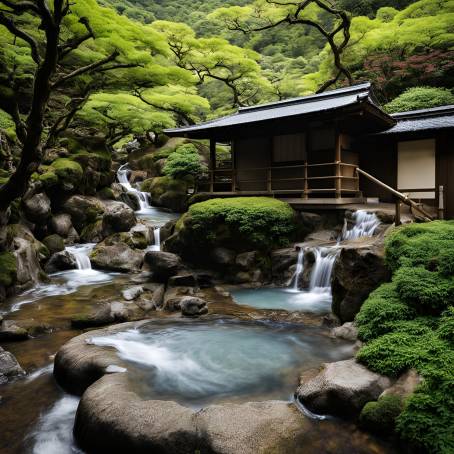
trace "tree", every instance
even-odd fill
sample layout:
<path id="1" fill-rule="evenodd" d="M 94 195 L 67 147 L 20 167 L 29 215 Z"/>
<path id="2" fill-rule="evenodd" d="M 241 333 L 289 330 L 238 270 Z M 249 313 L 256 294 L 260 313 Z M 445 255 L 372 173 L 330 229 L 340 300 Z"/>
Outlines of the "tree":
<path id="1" fill-rule="evenodd" d="M 346 11 L 337 8 L 328 0 L 308 0 L 296 2 L 265 0 L 256 0 L 251 6 L 243 7 L 221 8 L 214 13 L 211 17 L 222 19 L 230 30 L 237 30 L 246 34 L 273 29 L 282 25 L 298 25 L 315 29 L 324 38 L 332 53 L 335 71 L 333 76 L 319 87 L 318 92 L 324 91 L 343 77 L 351 84 L 353 80 L 349 70 L 342 60 L 342 56 L 349 43 L 351 21 L 350 16 Z"/>
<path id="2" fill-rule="evenodd" d="M 176 179 L 183 179 L 189 177 L 196 181 L 205 175 L 208 167 L 202 163 L 201 157 L 196 147 L 192 144 L 185 144 L 180 146 L 172 153 L 171 153 L 167 159 L 162 172 L 166 175 Z"/>
<path id="3" fill-rule="evenodd" d="M 445 88 L 429 87 L 414 87 L 406 90 L 400 95 L 392 101 L 384 106 L 385 110 L 390 113 L 403 112 L 414 110 L 423 109 L 448 105 L 454 105 L 454 95 L 451 90 Z"/>

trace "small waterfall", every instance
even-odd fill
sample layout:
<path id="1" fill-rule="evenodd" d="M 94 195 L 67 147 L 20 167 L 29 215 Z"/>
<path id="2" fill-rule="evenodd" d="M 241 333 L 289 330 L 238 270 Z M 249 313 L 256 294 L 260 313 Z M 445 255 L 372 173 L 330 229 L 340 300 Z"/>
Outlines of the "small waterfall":
<path id="1" fill-rule="evenodd" d="M 315 256 L 315 262 L 311 273 L 309 289 L 310 291 L 314 291 L 321 289 L 325 291 L 331 287 L 331 277 L 333 268 L 338 252 L 337 248 L 333 247 L 318 247 L 313 249 Z"/>
<path id="2" fill-rule="evenodd" d="M 137 199 L 140 207 L 140 211 L 152 208 L 149 203 L 149 197 L 146 192 L 142 192 L 132 186 L 129 181 L 128 176 L 130 170 L 128 164 L 124 164 L 118 169 L 117 173 L 117 177 L 118 181 L 126 190 L 134 195 Z"/>
<path id="3" fill-rule="evenodd" d="M 90 252 L 94 249 L 95 243 L 88 243 L 86 244 L 78 244 L 71 246 L 66 247 L 66 250 L 75 258 L 78 270 L 87 270 L 92 268 L 91 263 L 89 257 Z"/>
<path id="4" fill-rule="evenodd" d="M 353 213 L 353 218 L 355 222 L 354 226 L 350 229 L 348 229 L 348 223 L 346 218 L 344 221 L 344 225 L 340 240 L 343 241 L 347 240 L 351 240 L 363 237 L 371 237 L 374 235 L 377 228 L 381 223 L 375 213 L 370 213 L 364 210 L 359 210 Z"/>
<path id="5" fill-rule="evenodd" d="M 152 251 L 159 251 L 161 250 L 160 233 L 160 228 L 158 227 L 154 229 L 154 244 L 148 247 L 147 250 Z"/>
<path id="6" fill-rule="evenodd" d="M 301 247 L 299 250 L 297 259 L 297 263 L 295 272 L 290 282 L 290 285 L 292 285 L 293 290 L 297 291 L 299 290 L 298 286 L 299 280 L 299 278 L 304 269 L 303 263 L 304 259 L 304 254 L 305 250 Z M 293 286 L 292 284 L 293 281 Z"/>

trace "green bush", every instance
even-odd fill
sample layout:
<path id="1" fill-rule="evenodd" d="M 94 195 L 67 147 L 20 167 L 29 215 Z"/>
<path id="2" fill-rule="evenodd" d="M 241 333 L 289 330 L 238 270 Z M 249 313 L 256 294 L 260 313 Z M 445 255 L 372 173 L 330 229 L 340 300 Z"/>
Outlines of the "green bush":
<path id="1" fill-rule="evenodd" d="M 452 277 L 443 277 L 440 273 L 429 271 L 422 267 L 409 267 L 405 266 L 396 271 L 393 281 L 395 282 L 397 291 L 402 301 L 414 307 L 420 312 L 435 312 L 439 313 L 454 301 L 454 281 Z"/>
<path id="2" fill-rule="evenodd" d="M 396 425 L 396 420 L 402 411 L 403 407 L 403 403 L 401 397 L 392 394 L 380 397 L 377 401 L 369 402 L 365 405 L 360 414 L 359 423 L 362 428 L 381 435 L 390 435 L 395 431 Z"/>
<path id="3" fill-rule="evenodd" d="M 402 112 L 454 104 L 454 95 L 451 90 L 446 88 L 428 87 L 413 87 L 406 90 L 396 98 L 384 106 L 385 110 L 390 113 Z"/>
<path id="4" fill-rule="evenodd" d="M 442 315 L 437 332 L 440 338 L 441 338 L 448 342 L 454 347 L 454 307 L 450 306 Z"/>
<path id="5" fill-rule="evenodd" d="M 168 176 L 178 179 L 189 177 L 196 179 L 200 178 L 204 173 L 205 175 L 207 169 L 205 165 L 204 165 L 197 149 L 193 144 L 185 144 L 179 146 L 173 153 L 168 156 L 166 163 L 163 168 L 163 173 Z"/>
<path id="6" fill-rule="evenodd" d="M 363 305 L 360 311 L 355 318 L 355 322 L 358 327 L 358 335 L 361 340 L 368 341 L 376 338 L 388 332 L 393 331 L 396 327 L 396 322 L 413 319 L 416 313 L 414 309 L 401 302 L 397 293 L 395 283 L 385 283 L 369 295 L 369 297 Z"/>
<path id="7" fill-rule="evenodd" d="M 239 243 L 243 241 L 260 249 L 268 249 L 273 247 L 287 245 L 296 228 L 293 209 L 286 203 L 275 199 L 262 197 L 213 199 L 191 205 L 186 217 L 190 222 L 190 228 L 195 239 L 202 243 L 214 243 L 219 240 L 218 235 L 219 228 L 228 229 L 228 237 Z M 184 224 L 185 219 L 181 219 L 180 225 Z"/>

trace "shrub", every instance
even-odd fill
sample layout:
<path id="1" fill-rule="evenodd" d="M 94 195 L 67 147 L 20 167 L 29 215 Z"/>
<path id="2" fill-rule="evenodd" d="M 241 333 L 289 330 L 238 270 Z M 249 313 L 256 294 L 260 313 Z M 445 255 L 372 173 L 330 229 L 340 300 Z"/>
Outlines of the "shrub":
<path id="1" fill-rule="evenodd" d="M 167 159 L 166 163 L 163 168 L 163 173 L 168 176 L 178 179 L 189 177 L 196 179 L 200 178 L 205 173 L 207 169 L 203 163 L 196 147 L 192 144 L 185 144 L 179 146 Z"/>
<path id="2" fill-rule="evenodd" d="M 361 340 L 368 341 L 376 338 L 388 332 L 393 331 L 396 327 L 396 323 L 405 320 L 409 320 L 415 317 L 416 311 L 400 301 L 399 296 L 396 291 L 395 283 L 385 283 L 373 292 L 370 295 L 363 305 L 360 312 L 357 315 L 355 321 L 358 328 L 358 335 Z"/>
<path id="3" fill-rule="evenodd" d="M 414 267 L 410 268 L 405 266 L 400 268 L 395 274 L 393 281 L 395 282 L 397 291 L 401 299 L 421 312 L 437 312 L 439 313 L 454 301 L 454 281 L 451 277 L 447 278 L 436 272 L 429 271 L 422 267 Z"/>
<path id="4" fill-rule="evenodd" d="M 437 332 L 440 338 L 441 338 L 448 342 L 454 347 L 454 307 L 450 306 L 442 315 Z"/>
<path id="5" fill-rule="evenodd" d="M 406 90 L 400 95 L 389 103 L 384 106 L 385 110 L 390 113 L 402 112 L 435 107 L 446 105 L 454 104 L 454 94 L 448 88 L 426 87 L 413 87 Z"/>
<path id="6" fill-rule="evenodd" d="M 369 402 L 365 405 L 360 414 L 359 423 L 361 427 L 372 432 L 383 435 L 388 435 L 394 432 L 396 427 L 396 420 L 402 411 L 403 405 L 401 397 L 394 395 L 384 395 L 377 400 L 379 401 Z"/>

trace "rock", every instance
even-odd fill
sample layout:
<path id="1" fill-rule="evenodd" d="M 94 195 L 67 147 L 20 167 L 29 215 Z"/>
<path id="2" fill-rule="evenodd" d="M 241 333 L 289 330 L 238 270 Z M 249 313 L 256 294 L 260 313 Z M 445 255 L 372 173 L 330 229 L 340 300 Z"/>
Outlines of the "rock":
<path id="1" fill-rule="evenodd" d="M 218 265 L 225 266 L 233 265 L 235 263 L 235 259 L 236 255 L 234 251 L 225 248 L 219 247 L 218 248 L 214 248 L 211 252 L 211 257 L 213 262 Z"/>
<path id="2" fill-rule="evenodd" d="M 104 240 L 108 236 L 108 232 L 105 231 L 102 220 L 98 220 L 93 223 L 86 225 L 82 230 L 80 236 L 81 241 L 85 243 L 98 243 Z"/>
<path id="3" fill-rule="evenodd" d="M 318 243 L 322 242 L 328 242 L 335 241 L 339 235 L 339 233 L 333 230 L 320 230 L 313 232 L 306 237 L 304 241 L 314 241 Z"/>
<path id="4" fill-rule="evenodd" d="M 136 248 L 142 249 L 146 249 L 149 245 L 154 243 L 154 236 L 153 227 L 142 223 L 139 223 L 132 227 L 129 232 L 130 236 L 130 244 Z"/>
<path id="5" fill-rule="evenodd" d="M 170 277 L 168 281 L 168 286 L 187 286 L 192 287 L 197 286 L 197 282 L 196 277 L 192 274 L 189 273 L 185 274 L 181 274 L 174 276 Z"/>
<path id="6" fill-rule="evenodd" d="M 298 251 L 294 248 L 287 248 L 283 249 L 275 250 L 271 252 L 272 271 L 272 278 L 274 283 L 281 285 L 287 284 L 293 275 L 294 269 L 289 269 L 293 266 L 296 266 L 298 255 Z"/>
<path id="7" fill-rule="evenodd" d="M 393 395 L 398 396 L 403 399 L 414 393 L 417 387 L 422 383 L 423 379 L 418 373 L 415 369 L 410 369 L 399 377 L 397 381 L 390 387 L 383 391 L 382 395 L 380 397 L 388 395 Z"/>
<path id="8" fill-rule="evenodd" d="M 66 239 L 72 230 L 73 226 L 71 220 L 71 216 L 68 214 L 57 214 L 51 218 L 50 222 L 50 226 L 53 232 L 58 235 Z"/>
<path id="9" fill-rule="evenodd" d="M 165 207 L 175 212 L 184 212 L 187 207 L 187 184 L 185 181 L 171 178 L 167 176 L 153 178 L 149 187 L 150 191 L 151 204 L 157 206 Z"/>
<path id="10" fill-rule="evenodd" d="M 71 217 L 72 223 L 79 232 L 86 226 L 93 223 L 97 220 L 100 220 L 105 210 L 104 204 L 99 200 L 93 196 L 73 195 L 64 202 L 62 206 L 63 212 L 69 214 Z"/>
<path id="11" fill-rule="evenodd" d="M 338 327 L 333 328 L 331 332 L 333 336 L 342 339 L 350 341 L 356 341 L 358 336 L 358 331 L 356 327 L 353 322 L 347 322 L 342 325 Z"/>
<path id="12" fill-rule="evenodd" d="M 359 426 L 363 429 L 378 435 L 390 437 L 395 431 L 396 427 L 396 421 L 403 409 L 403 401 L 399 396 L 393 395 L 386 395 L 381 397 L 376 401 L 368 402 L 363 408 L 359 417 Z"/>
<path id="13" fill-rule="evenodd" d="M 252 252 L 248 252 L 242 253 L 237 255 L 235 261 L 236 265 L 246 270 L 250 270 L 254 265 L 256 263 L 258 254 L 257 251 L 250 251 Z"/>
<path id="14" fill-rule="evenodd" d="M 42 242 L 48 249 L 50 254 L 55 254 L 55 253 L 63 251 L 65 249 L 65 245 L 62 237 L 61 237 L 57 234 L 53 234 L 46 237 L 42 240 Z"/>
<path id="15" fill-rule="evenodd" d="M 3 320 L 1 324 L 0 331 L 0 341 L 16 341 L 27 340 L 29 337 L 28 331 L 24 328 L 18 326 L 14 320 Z"/>
<path id="16" fill-rule="evenodd" d="M 64 271 L 73 269 L 77 269 L 77 263 L 75 257 L 67 251 L 65 250 L 60 252 L 53 254 L 45 266 L 45 271 L 50 274 L 55 273 L 60 271 Z"/>
<path id="17" fill-rule="evenodd" d="M 169 220 L 165 225 L 160 228 L 160 236 L 161 242 L 163 242 L 173 234 L 177 220 Z"/>
<path id="18" fill-rule="evenodd" d="M 313 231 L 319 229 L 322 223 L 322 218 L 323 217 L 318 214 L 309 212 L 301 211 L 300 213 L 300 217 L 303 224 L 308 231 Z"/>
<path id="19" fill-rule="evenodd" d="M 158 308 L 162 307 L 164 300 L 165 290 L 165 286 L 163 285 L 159 285 L 153 292 L 152 298 L 152 302 L 155 307 Z"/>
<path id="20" fill-rule="evenodd" d="M 7 382 L 9 378 L 25 375 L 25 371 L 21 367 L 14 356 L 10 352 L 3 350 L 0 346 L 0 384 Z"/>
<path id="21" fill-rule="evenodd" d="M 148 251 L 145 255 L 145 261 L 156 279 L 163 282 L 167 281 L 168 278 L 175 275 L 179 272 L 183 265 L 181 259 L 178 255 L 171 253 L 160 251 Z"/>
<path id="22" fill-rule="evenodd" d="M 182 297 L 191 296 L 194 294 L 194 289 L 191 287 L 169 287 L 165 293 L 163 297 L 163 309 L 169 311 L 181 311 L 181 300 L 184 298 Z"/>
<path id="23" fill-rule="evenodd" d="M 144 253 L 133 249 L 123 243 L 116 244 L 111 246 L 107 246 L 100 243 L 95 247 L 90 256 L 90 260 L 94 268 L 97 268 L 123 272 L 138 271 L 141 269 L 144 258 Z"/>
<path id="24" fill-rule="evenodd" d="M 367 402 L 376 400 L 381 393 L 391 385 L 391 380 L 387 377 L 372 372 L 358 363 L 353 358 L 349 360 L 323 364 L 321 371 L 317 375 L 310 377 L 303 377 L 296 394 L 299 400 L 312 411 L 319 414 L 329 414 L 347 417 L 356 416 Z"/>
<path id="25" fill-rule="evenodd" d="M 180 299 L 180 305 L 181 311 L 184 316 L 192 316 L 190 317 L 199 316 L 205 314 L 208 312 L 206 301 L 200 298 L 191 296 L 187 296 Z"/>
<path id="26" fill-rule="evenodd" d="M 333 294 L 332 310 L 335 315 L 338 316 L 342 323 L 353 320 L 355 316 L 359 311 L 363 303 L 370 293 L 374 290 L 382 283 L 390 280 L 390 272 L 386 266 L 384 256 L 384 248 L 383 241 L 372 240 L 374 242 L 361 242 L 357 245 L 350 245 L 343 247 L 335 263 L 333 270 L 332 290 Z"/>
<path id="27" fill-rule="evenodd" d="M 136 286 L 128 288 L 122 291 L 122 296 L 125 300 L 130 301 L 137 299 L 138 297 L 144 293 L 144 288 L 141 286 Z"/>
<path id="28" fill-rule="evenodd" d="M 76 329 L 82 329 L 107 325 L 115 322 L 115 318 L 113 313 L 109 304 L 103 304 L 92 313 L 87 315 L 83 315 L 75 316 L 71 319 L 71 326 Z"/>
<path id="29" fill-rule="evenodd" d="M 51 215 L 51 204 L 50 200 L 45 193 L 36 194 L 29 198 L 25 198 L 22 202 L 23 209 L 26 216 L 29 220 L 35 223 L 45 223 Z"/>
<path id="30" fill-rule="evenodd" d="M 137 221 L 133 210 L 129 206 L 124 203 L 120 202 L 115 202 L 109 201 L 106 205 L 106 209 L 105 213 L 103 217 L 103 226 L 105 230 L 113 232 L 125 232 L 129 231 L 133 227 L 134 227 Z"/>

